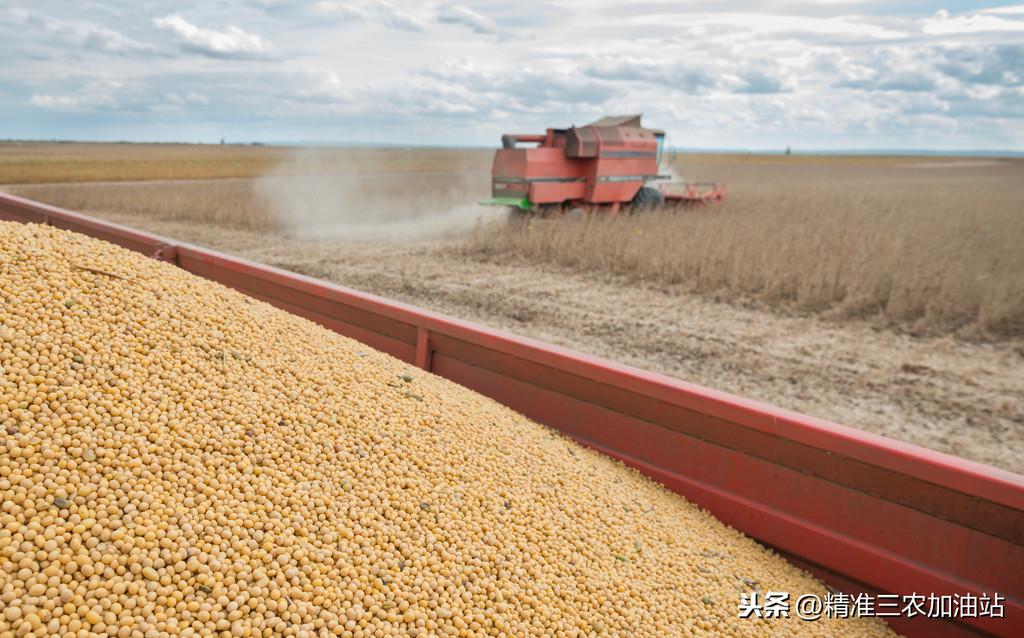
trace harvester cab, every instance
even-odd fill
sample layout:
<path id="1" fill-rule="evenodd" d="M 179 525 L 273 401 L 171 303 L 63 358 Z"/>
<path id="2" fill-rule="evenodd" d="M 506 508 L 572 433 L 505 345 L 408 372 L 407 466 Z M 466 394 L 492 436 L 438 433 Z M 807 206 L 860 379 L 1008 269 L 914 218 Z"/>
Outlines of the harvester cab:
<path id="1" fill-rule="evenodd" d="M 502 148 L 496 151 L 492 171 L 492 200 L 486 203 L 546 214 L 577 212 L 635 210 L 677 205 L 710 203 L 724 199 L 724 188 L 718 183 L 671 183 L 669 175 L 659 174 L 665 147 L 664 131 L 643 128 L 640 114 L 602 118 L 585 126 L 562 129 L 549 128 L 544 135 L 526 135 L 506 134 L 502 136 Z"/>

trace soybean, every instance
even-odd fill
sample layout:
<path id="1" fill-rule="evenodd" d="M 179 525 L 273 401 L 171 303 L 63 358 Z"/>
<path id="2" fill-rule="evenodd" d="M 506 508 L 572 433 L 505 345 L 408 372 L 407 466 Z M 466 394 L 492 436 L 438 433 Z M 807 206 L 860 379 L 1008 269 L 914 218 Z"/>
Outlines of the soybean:
<path id="1" fill-rule="evenodd" d="M 26 637 L 369 636 L 632 636 L 891 635 L 876 620 L 739 619 L 739 595 L 755 590 L 826 594 L 818 581 L 660 485 L 484 397 L 295 316 L 174 267 L 91 238 L 41 225 L 0 224 L 0 638 Z"/>

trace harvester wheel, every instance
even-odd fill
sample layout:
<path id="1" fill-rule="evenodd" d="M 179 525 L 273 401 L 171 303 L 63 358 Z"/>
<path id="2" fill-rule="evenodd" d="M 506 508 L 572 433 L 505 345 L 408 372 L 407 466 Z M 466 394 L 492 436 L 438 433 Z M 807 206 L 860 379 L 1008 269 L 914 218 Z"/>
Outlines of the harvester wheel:
<path id="1" fill-rule="evenodd" d="M 640 211 L 662 206 L 664 202 L 664 197 L 660 191 L 653 187 L 643 186 L 636 194 L 631 202 L 632 211 Z"/>

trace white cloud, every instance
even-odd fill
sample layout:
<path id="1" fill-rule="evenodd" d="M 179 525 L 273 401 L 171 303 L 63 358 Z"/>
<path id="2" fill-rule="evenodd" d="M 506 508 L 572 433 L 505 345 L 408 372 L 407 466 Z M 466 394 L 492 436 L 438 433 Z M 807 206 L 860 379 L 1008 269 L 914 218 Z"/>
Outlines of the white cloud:
<path id="1" fill-rule="evenodd" d="M 130 114 L 185 112 L 189 109 L 207 107 L 212 102 L 207 95 L 184 84 L 177 90 L 166 91 L 162 85 L 168 82 L 148 82 L 119 79 L 98 75 L 79 82 L 68 82 L 57 91 L 33 93 L 28 101 L 32 106 L 56 112 L 75 113 L 88 113 L 98 111 L 123 115 Z"/>
<path id="2" fill-rule="evenodd" d="M 996 14 L 1003 14 L 1024 15 L 1024 5 L 1011 5 L 1013 6 L 996 7 L 992 8 L 982 9 L 979 13 Z"/>
<path id="3" fill-rule="evenodd" d="M 756 94 L 772 94 L 785 92 L 791 89 L 786 78 L 782 77 L 778 74 L 770 71 L 754 69 L 740 74 L 739 79 L 741 83 L 735 90 L 737 93 Z"/>
<path id="4" fill-rule="evenodd" d="M 65 38 L 68 43 L 81 47 L 101 52 L 118 55 L 151 54 L 156 52 L 155 47 L 127 37 L 120 32 L 101 26 L 86 22 L 75 22 L 56 19 L 19 7 L 8 9 L 7 15 L 11 25 L 32 29 L 39 29 Z"/>
<path id="5" fill-rule="evenodd" d="M 365 9 L 350 3 L 331 1 L 322 1 L 316 3 L 313 7 L 315 11 L 325 14 L 330 14 L 344 18 L 359 19 L 365 19 L 369 17 L 369 12 Z"/>
<path id="6" fill-rule="evenodd" d="M 0 10 L 0 55 L 5 95 L 12 97 L 0 123 L 0 136 L 58 136 L 61 132 L 129 139 L 117 125 L 135 126 L 136 135 L 276 140 L 314 139 L 493 144 L 502 130 L 534 131 L 559 124 L 580 123 L 611 112 L 643 112 L 650 125 L 666 129 L 679 145 L 712 147 L 911 146 L 915 144 L 1010 148 L 1024 146 L 1024 52 L 1017 24 L 1024 21 L 1024 4 L 937 15 L 905 6 L 897 11 L 876 0 L 731 0 L 728 4 L 696 1 L 544 0 L 529 4 L 494 0 L 434 0 L 429 3 L 394 0 L 314 0 L 309 3 L 176 0 L 173 14 L 153 13 L 150 4 L 116 0 L 71 3 L 37 0 Z M 260 59 L 261 64 L 231 64 L 234 59 Z M 201 62 L 183 49 L 212 58 Z M 54 112 L 49 118 L 37 117 L 42 108 Z"/>
<path id="7" fill-rule="evenodd" d="M 387 25 L 397 29 L 420 32 L 426 30 L 426 23 L 420 18 L 410 13 L 400 10 L 390 3 L 383 0 L 377 0 L 375 6 Z"/>
<path id="8" fill-rule="evenodd" d="M 74 109 L 83 106 L 93 106 L 102 105 L 101 103 L 83 96 L 53 95 L 31 95 L 30 102 L 32 105 L 47 109 L 54 110 Z"/>
<path id="9" fill-rule="evenodd" d="M 201 28 L 189 22 L 176 13 L 152 20 L 157 28 L 173 33 L 183 48 L 206 56 L 222 58 L 243 58 L 266 57 L 271 53 L 270 43 L 257 35 L 248 33 L 235 26 L 228 26 L 222 31 Z"/>
<path id="10" fill-rule="evenodd" d="M 439 10 L 438 15 L 438 20 L 443 23 L 463 26 L 477 33 L 488 35 L 497 33 L 497 27 L 494 21 L 462 5 L 446 5 Z"/>
<path id="11" fill-rule="evenodd" d="M 1024 32 L 1024 20 L 1010 20 L 990 15 L 977 14 L 973 15 L 953 16 L 946 10 L 940 10 L 932 17 L 924 20 L 922 28 L 924 33 L 934 35 L 947 35 L 986 32 Z"/>
<path id="12" fill-rule="evenodd" d="M 661 87 L 666 90 L 688 93 L 704 92 L 715 87 L 720 83 L 720 79 L 713 68 L 700 63 L 677 62 L 658 58 L 600 57 L 582 66 L 582 72 L 589 77 L 628 82 L 647 82 Z"/>
<path id="13" fill-rule="evenodd" d="M 478 103 L 485 101 L 491 109 L 527 112 L 549 107 L 566 108 L 582 108 L 603 104 L 622 90 L 611 83 L 585 77 L 581 72 L 561 72 L 551 69 L 522 66 L 512 75 L 496 69 L 481 69 L 469 60 L 447 60 L 441 65 L 421 72 L 421 76 L 435 81 L 434 87 L 450 95 L 458 94 L 465 101 Z"/>
<path id="14" fill-rule="evenodd" d="M 938 47 L 931 58 L 935 67 L 947 76 L 965 84 L 976 84 L 1009 86 L 1021 84 L 1024 67 L 1024 44 L 1011 44 L 992 46 L 961 45 Z"/>
<path id="15" fill-rule="evenodd" d="M 628 23 L 663 27 L 670 26 L 692 29 L 714 27 L 734 30 L 741 29 L 746 32 L 756 34 L 806 33 L 819 36 L 868 38 L 873 39 L 890 39 L 907 37 L 906 31 L 875 23 L 865 18 L 846 16 L 824 18 L 807 16 L 765 13 L 722 12 L 697 14 L 639 14 L 629 19 Z"/>
<path id="16" fill-rule="evenodd" d="M 334 71 L 323 69 L 307 68 L 292 74 L 289 80 L 289 84 L 294 87 L 292 91 L 298 100 L 309 100 L 331 104 L 340 104 L 351 99 L 350 92 Z"/>
<path id="17" fill-rule="evenodd" d="M 401 10 L 391 3 L 384 0 L 365 0 L 361 2 L 343 2 L 332 0 L 324 0 L 313 4 L 313 10 L 317 13 L 348 20 L 374 21 L 384 26 L 399 30 L 417 32 L 423 32 L 427 30 L 427 21 L 411 13 Z"/>
<path id="18" fill-rule="evenodd" d="M 175 106 L 198 105 L 205 105 L 209 104 L 209 99 L 203 94 L 193 91 L 189 91 L 183 94 L 176 92 L 171 92 L 166 95 L 166 101 L 170 104 Z"/>
<path id="19" fill-rule="evenodd" d="M 75 93 L 51 94 L 33 94 L 30 99 L 30 103 L 35 106 L 50 110 L 74 110 L 94 108 L 116 109 L 127 105 L 127 99 L 133 88 L 123 81 L 107 79 L 91 81 L 85 84 Z"/>

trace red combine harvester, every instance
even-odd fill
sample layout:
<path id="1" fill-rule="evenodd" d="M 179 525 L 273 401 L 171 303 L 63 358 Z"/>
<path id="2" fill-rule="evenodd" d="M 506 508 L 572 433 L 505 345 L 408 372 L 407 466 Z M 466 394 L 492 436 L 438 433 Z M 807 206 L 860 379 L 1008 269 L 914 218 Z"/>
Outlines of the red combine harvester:
<path id="1" fill-rule="evenodd" d="M 670 179 L 669 175 L 658 174 L 664 149 L 664 131 L 643 128 L 640 114 L 602 118 L 585 126 L 562 129 L 548 129 L 545 135 L 502 135 L 502 148 L 496 152 L 492 172 L 492 199 L 489 204 L 509 206 L 543 214 L 605 210 L 616 213 L 623 209 L 634 210 L 676 205 L 705 204 L 722 200 L 725 194 L 723 185 L 715 183 L 662 183 L 652 187 L 651 182 Z M 520 143 L 538 145 L 533 148 L 517 148 Z"/>

